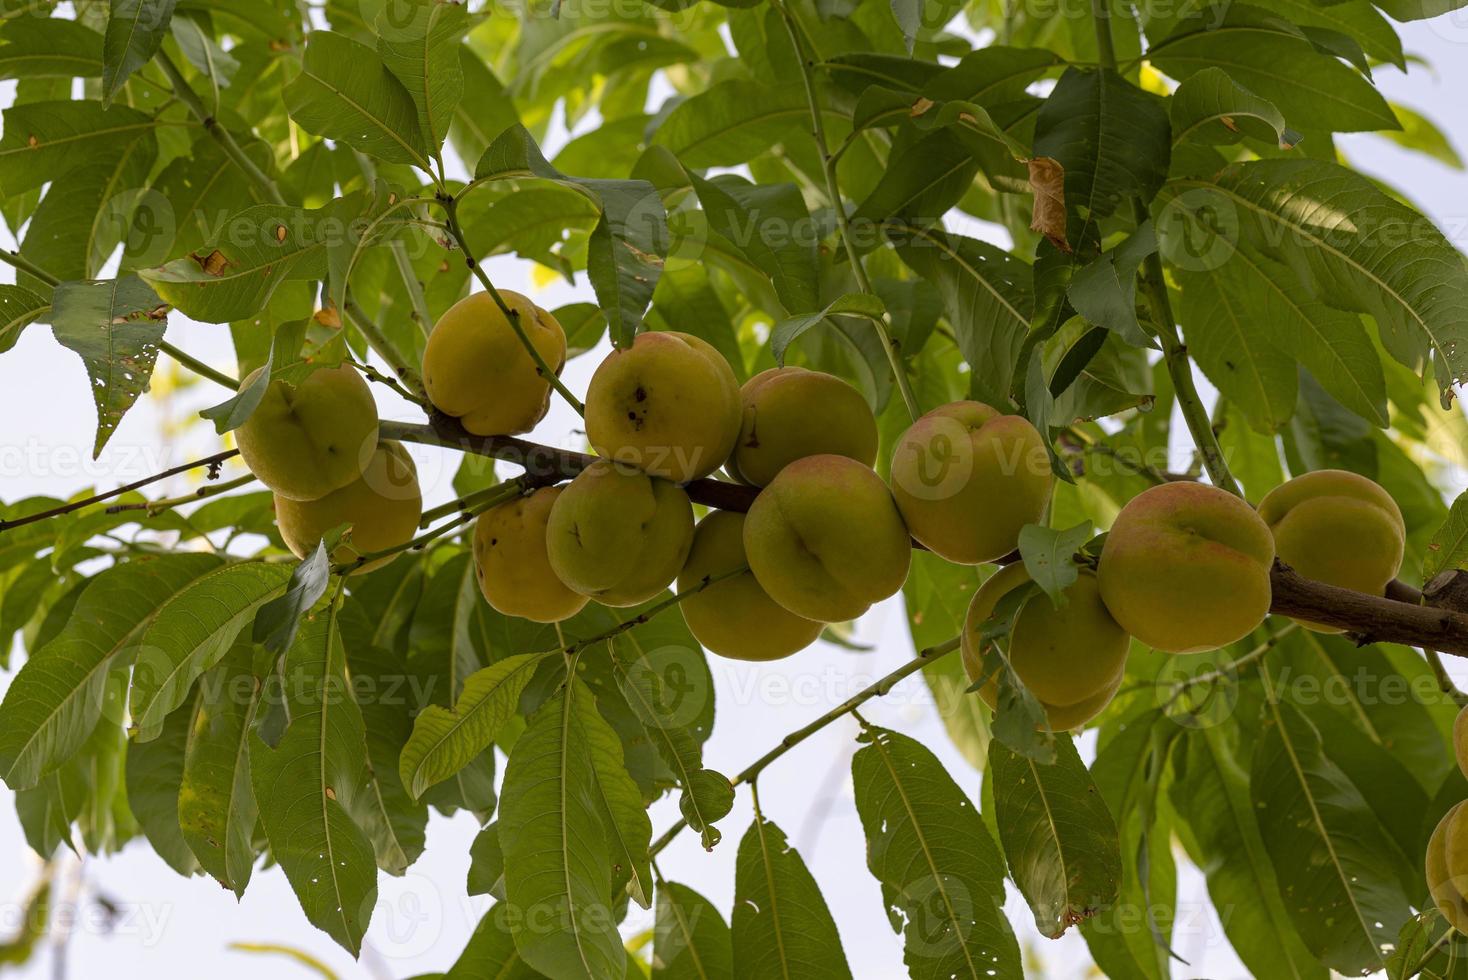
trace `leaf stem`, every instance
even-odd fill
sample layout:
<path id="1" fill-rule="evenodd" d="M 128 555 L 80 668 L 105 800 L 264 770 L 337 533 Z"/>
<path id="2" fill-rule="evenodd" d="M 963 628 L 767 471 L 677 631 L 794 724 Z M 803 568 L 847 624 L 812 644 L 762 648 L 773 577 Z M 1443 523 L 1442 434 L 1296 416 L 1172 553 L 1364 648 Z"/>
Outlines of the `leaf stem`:
<path id="1" fill-rule="evenodd" d="M 10 265 L 16 269 L 27 273 L 52 287 L 61 284 L 59 279 L 21 255 L 19 251 L 0 250 L 0 260 Z"/>
<path id="2" fill-rule="evenodd" d="M 707 575 L 696 584 L 652 605 L 641 613 L 596 636 L 576 641 L 561 648 L 567 658 L 576 655 L 590 647 L 610 640 L 639 626 L 644 625 L 656 616 L 717 583 L 734 577 L 749 570 L 747 565 L 743 565 L 715 575 Z"/>
<path id="3" fill-rule="evenodd" d="M 233 479 L 219 483 L 203 486 L 189 493 L 170 498 L 109 506 L 105 512 L 111 514 L 132 511 L 146 511 L 149 516 L 183 505 L 223 494 L 233 489 L 247 485 L 257 479 L 254 475 L 248 473 Z"/>
<path id="4" fill-rule="evenodd" d="M 960 637 L 955 637 L 948 641 L 919 651 L 914 658 L 808 724 L 787 735 L 773 748 L 757 759 L 731 780 L 733 785 L 752 784 L 762 771 L 792 749 L 836 720 L 854 712 L 869 700 L 889 693 L 898 683 L 927 665 L 955 652 L 960 647 Z M 656 856 L 688 825 L 686 819 L 679 819 L 651 845 L 650 854 Z"/>
<path id="5" fill-rule="evenodd" d="M 812 71 L 815 60 L 813 54 L 806 51 L 799 26 L 784 0 L 772 0 L 782 19 L 796 55 L 803 81 L 811 118 L 811 133 L 821 158 L 824 177 L 841 239 L 859 289 L 865 294 L 875 294 L 852 238 L 849 219 L 841 197 L 837 169 L 838 157 L 832 154 L 826 135 L 822 111 Z M 897 386 L 910 417 L 914 421 L 922 414 L 903 365 L 897 343 L 891 334 L 888 315 L 884 313 L 881 319 L 872 321 L 879 335 Z"/>
<path id="6" fill-rule="evenodd" d="M 282 205 L 288 204 L 276 183 L 249 158 L 226 128 L 208 111 L 166 52 L 160 49 L 154 57 L 167 77 L 175 94 L 188 108 L 215 140 L 229 159 L 264 192 L 272 203 Z"/>
<path id="7" fill-rule="evenodd" d="M 451 520 L 427 532 L 399 544 L 359 555 L 350 561 L 332 565 L 332 573 L 347 574 L 370 562 L 411 550 L 421 550 L 428 544 L 451 531 L 471 521 L 481 513 L 497 504 L 522 492 L 525 485 L 521 477 L 498 485 L 495 489 L 501 491 L 500 496 L 483 500 L 464 510 Z"/>
<path id="8" fill-rule="evenodd" d="M 232 392 L 238 392 L 241 383 L 232 377 L 212 367 L 165 340 L 159 340 L 158 345 L 159 349 L 187 368 L 200 376 L 228 389 Z"/>
<path id="9" fill-rule="evenodd" d="M 521 324 L 519 312 L 511 308 L 489 278 L 472 252 L 459 220 L 457 208 L 457 198 L 447 193 L 440 195 L 439 202 L 445 211 L 448 232 L 457 244 L 463 255 L 466 265 L 490 295 L 505 317 L 522 345 L 537 366 L 537 371 L 576 412 L 580 416 L 585 416 L 584 404 L 567 388 L 531 341 Z"/>
<path id="10" fill-rule="evenodd" d="M 371 348 L 382 357 L 408 391 L 414 393 L 411 399 L 421 407 L 427 405 L 427 396 L 420 376 L 377 324 L 348 296 L 341 310 L 347 319 L 362 333 Z"/>
<path id="11" fill-rule="evenodd" d="M 1168 295 L 1160 252 L 1153 251 L 1144 261 L 1138 275 L 1141 291 L 1159 335 L 1166 367 L 1175 389 L 1175 397 L 1186 424 L 1197 446 L 1211 481 L 1214 485 L 1237 496 L 1242 496 L 1241 489 L 1229 469 L 1197 390 L 1187 349 L 1182 341 Z M 1100 64 L 1104 70 L 1117 71 L 1117 63 L 1110 21 L 1109 0 L 1091 0 L 1092 17 L 1095 29 Z M 1150 219 L 1146 203 L 1134 197 L 1132 203 L 1135 221 L 1139 227 Z"/>

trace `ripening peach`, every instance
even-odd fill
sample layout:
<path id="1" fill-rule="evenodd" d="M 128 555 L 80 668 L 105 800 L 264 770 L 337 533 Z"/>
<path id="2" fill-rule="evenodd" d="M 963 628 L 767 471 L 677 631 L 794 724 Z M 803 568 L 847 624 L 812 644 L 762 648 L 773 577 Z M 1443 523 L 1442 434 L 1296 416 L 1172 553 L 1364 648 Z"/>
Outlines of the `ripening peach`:
<path id="1" fill-rule="evenodd" d="M 571 618 L 587 604 L 588 598 L 568 588 L 553 572 L 547 552 L 547 527 L 550 511 L 563 491 L 562 487 L 542 487 L 530 495 L 505 502 L 483 513 L 477 518 L 472 546 L 478 580 L 482 593 L 493 608 L 504 614 L 543 623 L 557 622 Z"/>
<path id="2" fill-rule="evenodd" d="M 304 559 L 313 551 L 327 532 L 343 524 L 350 525 L 349 533 L 333 551 L 330 559 L 339 565 L 355 561 L 358 556 L 403 544 L 415 537 L 423 506 L 414 462 L 398 442 L 382 441 L 359 479 L 317 500 L 297 501 L 275 495 L 276 523 L 283 539 L 295 556 Z M 393 561 L 397 554 L 381 557 L 351 570 L 355 573 L 365 573 Z"/>
<path id="3" fill-rule="evenodd" d="M 742 419 L 739 437 L 727 469 L 737 480 L 757 486 L 765 486 L 790 462 L 810 455 L 831 454 L 849 457 L 871 467 L 878 451 L 878 429 L 871 409 L 857 388 L 832 375 L 793 366 L 765 370 L 748 380 L 741 389 Z"/>

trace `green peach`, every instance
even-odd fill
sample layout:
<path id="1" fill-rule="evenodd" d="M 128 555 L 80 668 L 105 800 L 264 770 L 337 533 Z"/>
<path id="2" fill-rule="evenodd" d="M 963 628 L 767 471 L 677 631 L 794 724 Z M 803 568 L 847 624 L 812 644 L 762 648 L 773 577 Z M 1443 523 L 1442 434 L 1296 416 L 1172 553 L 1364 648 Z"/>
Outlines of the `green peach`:
<path id="1" fill-rule="evenodd" d="M 630 347 L 612 352 L 597 369 L 588 387 L 585 408 L 586 438 L 600 456 L 635 467 L 651 475 L 682 483 L 710 474 L 728 460 L 740 428 L 739 386 L 730 366 L 713 346 L 692 335 L 675 332 L 646 332 L 638 335 Z"/>
<path id="2" fill-rule="evenodd" d="M 552 389 L 491 294 L 480 291 L 460 301 L 443 314 L 429 336 L 423 359 L 423 379 L 431 404 L 444 413 L 458 418 L 466 430 L 477 435 L 505 435 L 529 432 L 547 413 Z M 566 359 L 566 336 L 556 318 L 521 294 L 508 290 L 499 290 L 507 306 L 518 313 L 520 327 L 545 362 L 559 375 Z"/>
<path id="3" fill-rule="evenodd" d="M 1018 616 L 1006 648 L 1010 663 L 1022 683 L 1045 708 L 1050 729 L 1060 731 L 1076 728 L 1095 716 L 1110 702 L 1121 682 L 1131 638 L 1111 616 L 1101 599 L 1096 575 L 1084 569 L 1078 578 L 1065 592 L 1065 603 L 1057 608 L 1043 593 L 1031 596 Z M 1004 595 L 1032 581 L 1023 564 L 1009 565 L 988 579 L 970 601 L 961 642 L 961 656 L 972 682 L 983 676 L 980 630 Z M 991 675 L 979 694 L 991 708 L 997 707 L 998 677 Z"/>
<path id="4" fill-rule="evenodd" d="M 493 608 L 504 614 L 543 623 L 557 622 L 571 618 L 587 604 L 588 598 L 568 588 L 552 571 L 547 552 L 547 528 L 550 511 L 562 492 L 561 487 L 543 487 L 531 494 L 499 505 L 477 517 L 472 545 L 477 577 L 482 593 Z"/>
<path id="5" fill-rule="evenodd" d="M 354 368 L 344 365 L 314 370 L 296 385 L 279 379 L 270 382 L 257 408 L 234 433 L 241 457 L 256 477 L 281 498 L 313 501 L 358 480 L 377 446 L 378 424 L 376 405 L 366 382 Z M 259 377 L 263 367 L 247 376 L 241 384 L 243 390 Z"/>
<path id="6" fill-rule="evenodd" d="M 1429 841 L 1426 852 L 1425 875 L 1431 896 L 1447 923 L 1460 933 L 1468 933 L 1468 874 L 1468 803 L 1459 803 L 1446 812 L 1437 825 Z"/>
<path id="7" fill-rule="evenodd" d="M 925 414 L 904 433 L 894 450 L 891 473 L 893 496 L 914 538 L 942 557 L 959 564 L 976 564 L 997 559 L 1017 548 L 1019 532 L 1024 525 L 1043 522 L 1054 481 L 1043 437 L 1030 422 L 1020 416 L 1006 415 L 980 402 L 964 401 L 946 405 Z"/>
<path id="8" fill-rule="evenodd" d="M 1140 641 L 1159 650 L 1177 653 L 1208 651 L 1242 639 L 1259 626 L 1269 611 L 1271 596 L 1270 571 L 1274 556 L 1274 541 L 1266 524 L 1246 502 L 1234 495 L 1204 484 L 1178 481 L 1156 486 L 1136 496 L 1121 510 L 1107 536 L 1097 571 L 1101 595 L 1116 622 Z"/>
<path id="9" fill-rule="evenodd" d="M 1453 743 L 1455 757 L 1460 770 L 1468 778 L 1468 707 L 1464 707 L 1456 716 L 1453 729 Z"/>
<path id="10" fill-rule="evenodd" d="M 1306 578 L 1355 591 L 1381 596 L 1400 570 L 1405 550 L 1405 523 L 1395 500 L 1379 485 L 1363 476 L 1343 470 L 1323 470 L 1304 474 L 1272 490 L 1259 504 L 1259 513 L 1273 533 L 1278 558 Z M 1336 628 L 1305 622 L 1305 627 L 1321 632 L 1341 632 Z"/>
<path id="11" fill-rule="evenodd" d="M 317 500 L 297 501 L 275 495 L 277 526 L 287 546 L 297 557 L 305 559 L 328 531 L 342 524 L 352 525 L 348 536 L 332 551 L 332 562 L 342 564 L 356 560 L 358 556 L 403 544 L 415 537 L 422 511 L 422 501 L 414 463 L 399 442 L 382 441 L 358 480 Z M 351 571 L 362 574 L 389 563 L 397 554 L 372 560 Z"/>
<path id="12" fill-rule="evenodd" d="M 556 576 L 570 589 L 608 606 L 633 606 L 652 598 L 673 582 L 689 553 L 693 535 L 692 506 L 685 492 L 672 483 L 608 460 L 598 460 L 576 477 L 552 504 L 547 523 L 547 555 Z"/>
<path id="13" fill-rule="evenodd" d="M 878 446 L 878 432 L 875 418 L 864 397 L 852 385 L 832 375 L 792 366 L 765 370 L 751 378 L 741 389 L 742 425 L 728 469 L 737 480 L 757 486 L 766 486 L 786 464 L 800 458 L 824 453 L 849 457 L 869 466 L 875 462 Z"/>
<path id="14" fill-rule="evenodd" d="M 824 623 L 857 619 L 873 603 L 895 594 L 904 584 L 911 560 L 910 539 L 887 486 L 870 468 L 845 456 L 817 455 L 790 462 L 755 499 L 744 526 L 744 546 L 757 583 L 781 606 L 800 617 Z"/>
<path id="15" fill-rule="evenodd" d="M 745 661 L 769 661 L 784 658 L 810 645 L 821 635 L 822 624 L 794 615 L 772 600 L 748 569 L 684 599 L 680 604 L 685 621 L 702 646 L 719 655 Z M 706 578 L 728 573 L 747 565 L 743 539 L 745 516 L 734 512 L 713 511 L 697 525 L 690 554 L 678 578 L 678 591 L 690 590 Z"/>

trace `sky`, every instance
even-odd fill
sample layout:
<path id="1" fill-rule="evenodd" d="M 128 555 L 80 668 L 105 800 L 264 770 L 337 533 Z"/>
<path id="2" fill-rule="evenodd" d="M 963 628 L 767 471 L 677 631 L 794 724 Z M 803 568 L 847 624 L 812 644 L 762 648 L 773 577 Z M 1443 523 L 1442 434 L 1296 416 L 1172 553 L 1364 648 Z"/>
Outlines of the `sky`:
<path id="1" fill-rule="evenodd" d="M 406 977 L 447 968 L 460 952 L 488 899 L 467 897 L 464 883 L 475 820 L 462 815 L 430 821 L 426 854 L 402 879 L 380 876 L 380 901 L 359 963 L 306 923 L 284 878 L 277 870 L 258 871 L 242 902 L 207 878 L 181 879 L 138 840 L 115 856 L 67 861 L 61 897 L 79 910 L 65 954 L 71 977 L 209 976 L 213 980 L 252 980 L 268 967 L 282 977 L 311 976 L 304 966 L 230 948 L 232 943 L 283 944 L 318 958 L 342 978 Z M 161 362 L 152 392 L 125 418 L 99 462 L 90 460 L 95 420 L 83 365 L 41 326 L 32 326 L 0 360 L 0 498 L 7 502 L 42 493 L 66 497 L 85 487 L 108 488 L 218 449 L 211 427 L 190 422 L 198 410 L 220 399 L 208 382 L 180 388 L 172 364 Z M 865 868 L 865 846 L 851 791 L 850 766 L 856 723 L 844 718 L 799 746 L 760 777 L 761 805 L 804 857 L 832 908 L 853 973 L 860 980 L 902 977 L 901 942 L 888 923 L 877 883 Z M 719 715 L 705 751 L 705 765 L 725 773 L 737 772 L 778 740 L 908 659 L 913 652 L 899 599 L 877 605 L 862 621 L 859 640 L 874 649 L 858 653 L 821 643 L 788 660 L 757 666 L 711 657 Z M 1433 114 L 1460 151 L 1468 152 L 1468 117 L 1461 104 L 1468 87 L 1468 15 L 1404 27 L 1405 47 L 1434 67 L 1415 66 L 1410 78 L 1385 66 L 1376 72 L 1390 100 Z M 1340 145 L 1355 165 L 1403 189 L 1459 246 L 1468 248 L 1468 177 L 1371 135 L 1344 137 Z M 711 853 L 703 852 L 694 835 L 684 833 L 659 860 L 664 876 L 701 891 L 728 916 L 732 901 L 734 852 L 751 816 L 748 794 L 741 790 L 733 812 L 721 822 L 725 841 Z M 1230 980 L 1247 976 L 1226 943 L 1196 869 L 1182 869 L 1174 949 L 1189 965 L 1177 974 Z M 970 798 L 978 801 L 981 776 L 953 750 L 920 679 L 912 679 L 863 711 L 870 722 L 904 731 L 936 752 Z M 9 791 L 0 785 L 0 939 L 13 933 L 41 862 L 24 843 Z M 1037 935 L 1023 901 L 1012 890 L 1006 911 L 1023 945 L 1042 958 L 1033 976 L 1073 977 L 1088 958 L 1078 934 L 1054 942 Z M 487 265 L 496 284 L 525 292 L 546 308 L 594 297 L 585 280 L 539 287 L 530 281 L 528 263 L 502 256 Z M 227 371 L 234 367 L 227 330 L 173 316 L 166 335 L 171 342 Z M 428 506 L 450 499 L 455 456 L 412 446 Z M 571 411 L 557 401 L 532 437 L 546 443 L 583 448 Z M 572 361 L 564 377 L 571 390 L 583 393 L 601 350 Z M 383 417 L 413 420 L 416 410 L 375 386 Z M 678 819 L 676 802 L 670 797 L 651 808 L 655 834 Z M 53 950 L 14 975 L 53 977 Z M 652 917 L 635 909 L 625 931 L 630 935 L 650 926 Z M 95 913 L 99 896 L 121 911 L 109 924 Z M 195 485 L 186 477 L 154 489 L 160 494 L 185 491 Z M 0 105 L 9 101 L 9 86 L 0 88 Z"/>

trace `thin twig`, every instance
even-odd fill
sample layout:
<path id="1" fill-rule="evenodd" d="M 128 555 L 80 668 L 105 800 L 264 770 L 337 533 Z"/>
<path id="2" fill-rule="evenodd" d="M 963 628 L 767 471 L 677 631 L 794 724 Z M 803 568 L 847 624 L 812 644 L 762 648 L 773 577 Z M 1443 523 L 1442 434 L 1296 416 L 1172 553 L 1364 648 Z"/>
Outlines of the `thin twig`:
<path id="1" fill-rule="evenodd" d="M 156 500 L 114 505 L 107 507 L 105 512 L 110 514 L 134 511 L 146 511 L 150 517 L 167 510 L 222 494 L 255 481 L 256 477 L 248 473 L 239 477 L 220 483 L 203 486 L 187 494 Z"/>
<path id="2" fill-rule="evenodd" d="M 457 210 L 457 199 L 451 194 L 440 194 L 439 202 L 445 211 L 448 231 L 463 255 L 467 267 L 475 276 L 502 312 L 522 345 L 536 365 L 537 371 L 576 412 L 580 416 L 585 416 L 584 404 L 568 389 L 529 338 L 520 320 L 520 313 L 508 304 L 475 257 L 460 223 Z"/>
<path id="3" fill-rule="evenodd" d="M 946 656 L 959 648 L 960 638 L 956 637 L 948 641 L 919 651 L 914 658 L 808 724 L 787 735 L 775 746 L 732 779 L 732 785 L 751 784 L 764 769 L 795 747 L 836 720 L 855 711 L 868 701 L 888 693 L 900 682 L 929 664 Z M 651 845 L 650 853 L 655 856 L 668 845 L 687 824 L 686 819 L 679 819 Z"/>
<path id="4" fill-rule="evenodd" d="M 74 512 L 188 471 L 202 467 L 211 467 L 211 480 L 217 476 L 218 469 L 225 461 L 238 455 L 238 449 L 231 449 L 180 465 L 104 493 L 10 520 L 0 520 L 0 532 L 35 523 Z"/>
<path id="5" fill-rule="evenodd" d="M 160 340 L 158 346 L 161 351 L 198 375 L 234 392 L 238 392 L 241 383 L 232 377 L 211 367 L 207 364 L 168 342 Z"/>
<path id="6" fill-rule="evenodd" d="M 427 405 L 427 398 L 421 377 L 380 328 L 349 296 L 344 303 L 342 311 L 350 321 L 364 336 L 373 350 L 377 352 L 394 372 L 405 387 L 415 395 L 410 399 L 421 406 Z"/>
<path id="7" fill-rule="evenodd" d="M 797 57 L 811 118 L 811 133 L 822 162 L 822 167 L 839 234 L 859 289 L 868 295 L 874 292 L 852 238 L 849 219 L 841 197 L 837 172 L 837 157 L 833 156 L 826 135 L 822 111 L 813 76 L 814 54 L 806 50 L 799 26 L 784 0 L 771 0 L 781 16 Z M 912 420 L 922 415 L 901 359 L 901 355 L 885 314 L 882 318 L 873 321 L 891 368 L 895 382 Z"/>

